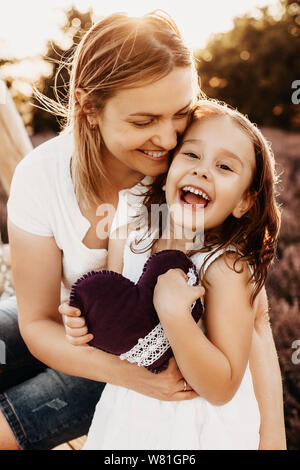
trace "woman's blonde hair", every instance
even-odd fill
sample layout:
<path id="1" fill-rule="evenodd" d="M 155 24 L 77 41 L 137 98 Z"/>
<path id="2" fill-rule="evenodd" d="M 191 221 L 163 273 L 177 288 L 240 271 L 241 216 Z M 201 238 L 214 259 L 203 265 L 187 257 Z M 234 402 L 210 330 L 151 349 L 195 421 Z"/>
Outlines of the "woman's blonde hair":
<path id="1" fill-rule="evenodd" d="M 86 33 L 77 47 L 71 65 L 69 94 L 67 112 L 62 108 L 55 107 L 53 101 L 48 108 L 65 115 L 66 121 L 64 132 L 70 131 L 74 133 L 75 152 L 72 157 L 71 170 L 75 193 L 77 198 L 84 207 L 90 206 L 91 202 L 99 204 L 102 189 L 101 182 L 106 176 L 101 157 L 102 140 L 99 126 L 92 128 L 88 120 L 93 116 L 99 115 L 108 100 L 121 90 L 147 85 L 161 79 L 170 73 L 174 67 L 190 67 L 194 73 L 195 85 L 195 101 L 198 93 L 198 79 L 191 51 L 184 43 L 176 25 L 170 16 L 161 10 L 157 10 L 140 17 L 130 17 L 125 13 L 115 13 L 108 16 L 98 22 Z M 79 103 L 75 96 L 78 89 L 84 90 L 83 98 Z"/>
<path id="2" fill-rule="evenodd" d="M 0 113 L 0 166 L 1 170 L 0 177 L 2 185 L 7 195 L 9 195 L 11 181 L 15 168 L 18 163 L 32 148 L 32 146 L 22 120 L 17 110 L 8 90 L 6 88 L 4 82 L 0 82 L 1 90 Z"/>

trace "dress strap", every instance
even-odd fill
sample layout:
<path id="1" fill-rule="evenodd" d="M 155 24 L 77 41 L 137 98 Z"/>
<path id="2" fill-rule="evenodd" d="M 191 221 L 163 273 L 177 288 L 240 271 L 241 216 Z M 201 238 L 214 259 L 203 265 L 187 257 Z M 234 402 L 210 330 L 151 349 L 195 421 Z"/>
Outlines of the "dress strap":
<path id="1" fill-rule="evenodd" d="M 204 267 L 203 276 L 204 276 L 206 271 L 208 268 L 212 263 L 226 252 L 238 252 L 236 248 L 235 247 L 231 245 L 231 246 L 225 248 L 221 248 L 217 250 L 211 255 L 211 254 L 213 250 L 208 252 L 199 252 L 193 255 L 191 258 L 195 265 L 198 271 L 199 271 L 204 263 L 205 263 Z"/>

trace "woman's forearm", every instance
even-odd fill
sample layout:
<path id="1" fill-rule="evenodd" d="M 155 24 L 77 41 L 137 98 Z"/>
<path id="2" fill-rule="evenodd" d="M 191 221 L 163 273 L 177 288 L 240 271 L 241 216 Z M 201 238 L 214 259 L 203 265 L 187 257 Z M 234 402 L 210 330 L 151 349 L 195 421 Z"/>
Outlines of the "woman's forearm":
<path id="1" fill-rule="evenodd" d="M 65 338 L 65 330 L 63 325 L 50 319 L 44 319 L 31 322 L 25 326 L 20 328 L 22 336 L 32 354 L 38 359 L 50 367 L 67 374 L 86 378 L 92 380 L 122 385 L 125 383 L 128 372 L 129 363 L 122 362 L 118 357 L 89 346 L 74 346 L 68 343 Z"/>
<path id="2" fill-rule="evenodd" d="M 139 367 L 126 361 L 121 361 L 119 357 L 89 346 L 75 346 L 67 342 L 63 325 L 50 319 L 44 319 L 31 322 L 20 328 L 23 337 L 31 353 L 41 361 L 50 367 L 67 374 L 86 378 L 92 380 L 109 383 L 127 388 L 156 399 L 166 401 L 175 401 L 193 399 L 198 395 L 194 391 L 182 392 L 182 375 L 174 361 L 170 360 L 169 367 L 164 371 L 157 375 L 150 372 L 145 367 Z"/>
<path id="3" fill-rule="evenodd" d="M 275 449 L 286 449 L 286 440 L 284 418 L 282 383 L 280 367 L 270 325 L 267 317 L 263 316 L 256 322 L 255 326 L 250 356 L 250 367 L 252 375 L 255 393 L 258 403 L 261 417 L 260 440 L 260 449 L 268 450 Z"/>

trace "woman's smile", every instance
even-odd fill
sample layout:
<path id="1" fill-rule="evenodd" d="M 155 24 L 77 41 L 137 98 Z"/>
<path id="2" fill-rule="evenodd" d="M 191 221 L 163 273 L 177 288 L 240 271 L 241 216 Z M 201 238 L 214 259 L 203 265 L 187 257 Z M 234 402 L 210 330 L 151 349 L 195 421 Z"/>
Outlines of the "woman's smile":
<path id="1" fill-rule="evenodd" d="M 138 149 L 138 151 L 142 153 L 143 155 L 152 160 L 160 161 L 168 158 L 170 153 L 170 152 L 166 150 L 164 151 L 154 151 Z"/>
<path id="2" fill-rule="evenodd" d="M 168 170 L 170 152 L 176 147 L 178 136 L 183 134 L 186 127 L 194 98 L 192 85 L 193 75 L 190 67 L 176 67 L 166 76 L 155 82 L 136 88 L 121 90 L 108 101 L 98 119 L 102 140 L 106 149 L 105 164 L 107 172 L 111 170 L 111 175 L 118 166 L 120 171 L 124 171 L 126 166 L 127 172 L 135 172 L 141 175 L 156 176 Z M 175 98 L 166 99 L 171 88 Z"/>

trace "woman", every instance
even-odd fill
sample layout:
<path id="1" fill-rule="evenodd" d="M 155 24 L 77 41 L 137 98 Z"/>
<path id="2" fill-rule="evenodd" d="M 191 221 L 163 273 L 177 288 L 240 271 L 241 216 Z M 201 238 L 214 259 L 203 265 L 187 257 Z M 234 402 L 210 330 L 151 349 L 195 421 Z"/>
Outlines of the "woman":
<path id="1" fill-rule="evenodd" d="M 46 449 L 87 432 L 94 409 L 101 393 L 101 382 L 119 384 L 143 394 L 164 400 L 190 399 L 196 397 L 195 391 L 183 392 L 183 378 L 174 361 L 159 377 L 128 363 L 121 362 L 118 358 L 86 346 L 75 348 L 65 341 L 65 332 L 58 313 L 59 303 L 67 300 L 71 284 L 86 271 L 105 267 L 109 232 L 119 224 L 123 224 L 124 199 L 128 194 L 128 188 L 142 189 L 139 183 L 145 175 L 156 176 L 167 171 L 169 152 L 176 146 L 178 137 L 184 130 L 197 95 L 196 74 L 190 52 L 183 43 L 176 27 L 169 17 L 155 11 L 139 19 L 120 14 L 111 15 L 94 26 L 84 37 L 76 52 L 72 69 L 67 127 L 64 133 L 36 149 L 18 167 L 15 173 L 8 207 L 9 227 L 13 271 L 18 302 L 20 331 L 32 355 L 39 359 L 38 367 L 45 363 L 43 372 L 5 391 L 0 398 L 2 413 L 0 420 L 0 434 L 7 448 Z M 280 376 L 276 354 L 268 324 L 253 341 L 253 361 L 258 398 L 266 413 L 272 414 L 268 426 L 282 429 L 282 396 L 272 396 L 272 412 L 263 397 L 272 391 L 271 383 L 278 383 Z M 100 212 L 104 202 L 117 209 L 117 215 L 109 214 L 108 228 L 101 224 L 106 214 Z M 264 440 L 264 446 L 275 447 L 284 446 L 284 432 L 279 432 L 273 442 Z M 257 320 L 259 325 L 264 325 L 265 298 L 262 294 Z M 64 305 L 61 309 L 62 313 L 73 312 Z"/>

